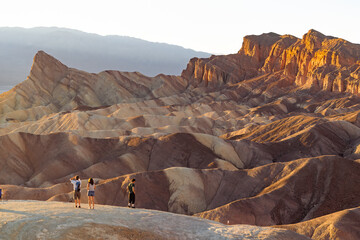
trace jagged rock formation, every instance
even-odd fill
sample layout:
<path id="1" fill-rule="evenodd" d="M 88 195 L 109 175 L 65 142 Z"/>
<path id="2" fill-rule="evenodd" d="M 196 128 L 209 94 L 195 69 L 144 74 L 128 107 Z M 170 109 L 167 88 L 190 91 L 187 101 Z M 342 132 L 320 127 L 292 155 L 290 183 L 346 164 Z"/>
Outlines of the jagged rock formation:
<path id="1" fill-rule="evenodd" d="M 320 89 L 330 91 L 358 93 L 360 65 L 360 45 L 350 43 L 345 40 L 324 35 L 314 30 L 311 30 L 300 39 L 289 35 L 281 36 L 273 33 L 263 34 L 259 36 L 252 35 L 244 37 L 243 45 L 238 54 L 226 56 L 215 56 L 209 59 L 200 59 L 196 58 L 192 59 L 187 68 L 182 74 L 185 78 L 190 76 L 198 80 L 204 85 L 208 85 L 209 82 L 216 86 L 226 83 L 234 83 L 260 74 L 280 72 L 280 78 L 286 78 L 300 87 Z"/>
<path id="2" fill-rule="evenodd" d="M 68 67 L 44 52 L 40 52 L 35 56 L 33 66 L 27 79 L 10 91 L 0 95 L 0 183 L 5 190 L 4 198 L 67 201 L 72 201 L 69 177 L 77 174 L 81 176 L 85 190 L 85 178 L 94 177 L 98 185 L 96 200 L 100 204 L 125 206 L 127 199 L 126 187 L 131 178 L 136 177 L 138 186 L 137 203 L 140 207 L 198 216 L 228 224 L 249 224 L 265 226 L 285 225 L 302 234 L 319 239 L 324 239 L 308 229 L 320 228 L 314 219 L 358 206 L 360 195 L 356 193 L 360 186 L 359 170 L 360 146 L 360 99 L 356 93 L 360 60 L 360 46 L 310 30 L 301 40 L 289 35 L 281 36 L 273 33 L 245 37 L 241 50 L 236 54 L 225 56 L 213 56 L 207 59 L 191 59 L 181 76 L 159 75 L 151 78 L 138 73 L 107 71 L 91 74 Z M 87 202 L 84 193 L 82 201 Z"/>

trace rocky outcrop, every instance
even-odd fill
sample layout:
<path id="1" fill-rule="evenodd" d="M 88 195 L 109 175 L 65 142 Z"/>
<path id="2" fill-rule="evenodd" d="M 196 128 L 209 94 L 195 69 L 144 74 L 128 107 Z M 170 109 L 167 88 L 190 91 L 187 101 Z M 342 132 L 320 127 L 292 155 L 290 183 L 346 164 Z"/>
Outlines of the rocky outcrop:
<path id="1" fill-rule="evenodd" d="M 224 56 L 213 56 L 210 58 L 204 59 L 192 58 L 188 64 L 186 69 L 182 72 L 181 76 L 186 79 L 193 79 L 190 84 L 195 87 L 200 87 L 215 88 L 220 87 L 226 84 L 236 83 L 242 80 L 251 78 L 257 75 L 256 62 L 247 56 L 236 54 Z"/>
<path id="2" fill-rule="evenodd" d="M 277 41 L 273 44 L 272 43 L 271 49 L 266 56 L 263 64 L 261 70 L 265 72 L 276 72 L 285 69 L 285 68 L 290 71 L 292 70 L 290 65 L 286 65 L 286 54 L 284 54 L 285 50 L 289 48 L 292 45 L 299 40 L 295 37 L 290 35 L 283 35 L 285 36 L 280 36 Z"/>
<path id="3" fill-rule="evenodd" d="M 281 36 L 275 33 L 267 33 L 269 34 L 253 35 L 245 36 L 243 40 L 243 43 L 241 48 L 238 53 L 239 54 L 244 56 L 248 56 L 254 63 L 257 69 L 264 65 L 265 61 L 268 57 L 271 51 L 272 53 L 273 51 L 273 45 L 278 42 L 281 38 Z"/>
<path id="4" fill-rule="evenodd" d="M 209 59 L 192 59 L 188 65 L 187 69 L 183 72 L 182 76 L 196 79 L 202 86 L 208 86 L 210 82 L 218 86 L 228 83 L 236 83 L 260 75 L 281 71 L 281 75 L 285 77 L 289 77 L 295 86 L 306 88 L 312 88 L 331 91 L 358 93 L 359 84 L 360 58 L 360 45 L 351 43 L 345 40 L 324 35 L 314 30 L 310 30 L 300 39 L 287 34 L 282 36 L 273 33 L 263 34 L 258 36 L 254 35 L 244 37 L 243 44 L 238 54 L 225 56 L 214 56 Z"/>
<path id="5" fill-rule="evenodd" d="M 304 35 L 302 40 L 299 40 L 287 49 L 284 52 L 284 66 L 285 74 L 295 76 L 295 82 L 297 86 L 314 87 L 323 90 L 358 93 L 355 82 L 359 79 L 351 76 L 355 76 L 360 66 L 358 61 L 360 60 L 360 45 L 350 43 L 342 39 L 326 36 L 314 30 L 310 30 L 307 34 Z"/>

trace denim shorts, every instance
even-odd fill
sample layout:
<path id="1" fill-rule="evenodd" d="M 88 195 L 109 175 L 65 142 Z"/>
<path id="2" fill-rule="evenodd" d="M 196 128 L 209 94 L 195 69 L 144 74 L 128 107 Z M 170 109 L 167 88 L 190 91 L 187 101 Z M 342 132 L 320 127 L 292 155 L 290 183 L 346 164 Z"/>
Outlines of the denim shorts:
<path id="1" fill-rule="evenodd" d="M 95 192 L 93 191 L 88 191 L 88 196 L 94 196 L 95 194 Z"/>

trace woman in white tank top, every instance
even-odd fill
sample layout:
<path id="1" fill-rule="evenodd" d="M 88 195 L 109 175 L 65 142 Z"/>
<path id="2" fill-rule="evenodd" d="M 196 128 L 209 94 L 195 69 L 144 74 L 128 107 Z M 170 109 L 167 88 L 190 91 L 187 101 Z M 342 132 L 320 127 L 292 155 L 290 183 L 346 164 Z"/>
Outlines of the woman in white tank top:
<path id="1" fill-rule="evenodd" d="M 91 204 L 92 202 L 92 207 L 94 210 L 94 201 L 95 189 L 96 187 L 93 179 L 91 178 L 89 178 L 87 186 L 88 196 L 88 201 L 90 210 L 91 208 Z"/>

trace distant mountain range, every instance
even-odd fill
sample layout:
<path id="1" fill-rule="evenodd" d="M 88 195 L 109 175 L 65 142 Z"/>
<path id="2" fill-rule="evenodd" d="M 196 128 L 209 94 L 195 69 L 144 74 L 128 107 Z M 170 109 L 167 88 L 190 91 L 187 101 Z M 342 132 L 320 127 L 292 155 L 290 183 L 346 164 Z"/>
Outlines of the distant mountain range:
<path id="1" fill-rule="evenodd" d="M 138 71 L 146 75 L 154 76 L 160 73 L 175 75 L 179 75 L 185 67 L 191 57 L 209 57 L 210 53 L 198 52 L 178 46 L 161 43 L 156 43 L 130 37 L 120 36 L 101 36 L 96 34 L 92 34 L 70 29 L 50 27 L 41 27 L 28 29 L 22 28 L 5 27 L 0 29 L 0 85 L 4 86 L 8 85 L 12 86 L 25 80 L 30 71 L 31 65 L 33 61 L 33 57 L 39 50 L 43 50 L 60 60 L 66 65 L 89 72 L 96 73 L 105 70 Z"/>

